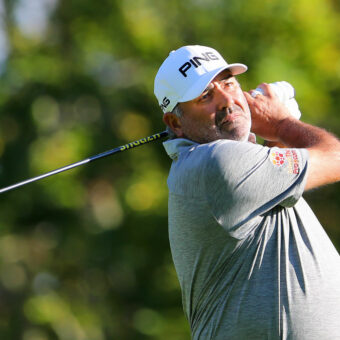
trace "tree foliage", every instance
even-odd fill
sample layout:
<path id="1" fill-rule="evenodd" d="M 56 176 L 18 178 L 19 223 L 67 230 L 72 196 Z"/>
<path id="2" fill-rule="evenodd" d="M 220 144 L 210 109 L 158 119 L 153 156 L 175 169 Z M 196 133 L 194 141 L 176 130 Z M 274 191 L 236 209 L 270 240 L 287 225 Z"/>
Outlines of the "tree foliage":
<path id="1" fill-rule="evenodd" d="M 266 0 L 253 2 L 241 0 L 189 0 L 185 1 L 105 0 L 98 2 L 87 0 L 2 0 L 0 4 L 1 21 L 0 29 L 0 182 L 2 187 L 62 166 L 154 133 L 164 129 L 161 112 L 153 95 L 153 80 L 159 66 L 170 51 L 186 44 L 198 44 L 212 46 L 221 52 L 229 62 L 241 62 L 249 65 L 249 71 L 238 78 L 245 90 L 256 87 L 259 83 L 286 80 L 294 85 L 304 120 L 324 127 L 339 135 L 340 78 L 340 7 L 333 0 Z M 180 340 L 189 338 L 189 328 L 182 311 L 180 290 L 172 263 L 167 237 L 167 174 L 170 164 L 160 142 L 155 142 L 0 195 L 0 339 L 68 340 L 145 339 Z M 340 248 L 339 218 L 339 185 L 333 185 L 306 195 L 336 247 Z"/>

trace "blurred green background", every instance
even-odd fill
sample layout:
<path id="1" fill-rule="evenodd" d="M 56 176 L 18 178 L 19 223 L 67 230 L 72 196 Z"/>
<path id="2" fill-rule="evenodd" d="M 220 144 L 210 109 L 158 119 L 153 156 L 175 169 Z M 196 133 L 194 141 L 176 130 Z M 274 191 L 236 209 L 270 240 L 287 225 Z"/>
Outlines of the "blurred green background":
<path id="1" fill-rule="evenodd" d="M 304 121 L 324 127 L 340 136 L 340 5 L 338 0 L 266 0 L 259 1 L 227 0 L 100 0 L 0 0 L 0 187 L 5 186 L 82 159 L 117 146 L 163 130 L 162 115 L 153 94 L 153 80 L 159 66 L 170 51 L 186 44 L 210 45 L 220 51 L 229 62 L 241 62 L 249 65 L 249 71 L 238 78 L 246 91 L 261 83 L 286 80 L 295 86 Z M 148 339 L 176 340 L 189 339 L 189 328 L 182 312 L 180 291 L 169 250 L 167 228 L 167 193 L 166 180 L 170 162 L 159 141 L 26 186 L 0 196 L 0 340 L 73 340 Z M 339 219 L 340 186 L 336 184 L 307 194 L 307 198 L 335 245 L 340 250 Z"/>

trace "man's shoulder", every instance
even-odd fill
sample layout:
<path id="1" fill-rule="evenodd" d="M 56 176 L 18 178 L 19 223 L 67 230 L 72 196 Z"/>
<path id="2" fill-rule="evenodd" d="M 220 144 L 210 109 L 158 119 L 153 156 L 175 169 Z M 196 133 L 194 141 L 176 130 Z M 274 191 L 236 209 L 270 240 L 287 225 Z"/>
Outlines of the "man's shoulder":
<path id="1" fill-rule="evenodd" d="M 172 170 L 176 172 L 187 173 L 191 175 L 208 174 L 211 176 L 218 176 L 218 174 L 233 171 L 242 167 L 246 164 L 254 162 L 254 158 L 258 157 L 264 147 L 260 145 L 256 145 L 251 143 L 220 139 L 209 143 L 200 144 L 184 139 L 177 139 L 166 143 L 165 147 L 173 162 Z M 263 154 L 262 158 L 266 156 Z"/>
<path id="2" fill-rule="evenodd" d="M 177 157 L 182 153 L 206 153 L 214 155 L 228 151 L 232 153 L 246 151 L 256 148 L 264 148 L 260 145 L 248 142 L 244 142 L 236 141 L 225 139 L 221 139 L 207 143 L 200 144 L 190 140 L 183 138 L 176 138 L 178 139 L 169 140 L 163 143 L 164 147 L 171 158 L 175 155 Z"/>
<path id="3" fill-rule="evenodd" d="M 211 143 L 207 144 L 207 150 L 209 153 L 209 157 L 211 161 L 217 161 L 224 160 L 222 161 L 231 160 L 236 162 L 244 157 L 248 159 L 252 157 L 250 155 L 265 151 L 266 148 L 261 145 L 248 142 L 244 142 L 229 140 L 218 140 Z"/>

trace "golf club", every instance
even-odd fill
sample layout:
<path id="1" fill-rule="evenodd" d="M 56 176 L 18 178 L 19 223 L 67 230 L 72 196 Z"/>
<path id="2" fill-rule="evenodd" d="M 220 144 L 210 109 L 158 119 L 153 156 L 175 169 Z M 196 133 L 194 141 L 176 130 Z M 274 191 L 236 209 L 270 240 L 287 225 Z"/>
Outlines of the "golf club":
<path id="1" fill-rule="evenodd" d="M 90 157 L 78 162 L 59 168 L 38 176 L 34 177 L 0 189 L 0 193 L 3 193 L 25 185 L 39 180 L 65 171 L 69 170 L 84 164 L 109 156 L 113 154 L 131 149 L 148 143 L 168 136 L 168 131 L 162 131 L 164 132 L 157 133 L 147 137 L 142 138 L 138 140 L 115 148 L 101 153 Z"/>

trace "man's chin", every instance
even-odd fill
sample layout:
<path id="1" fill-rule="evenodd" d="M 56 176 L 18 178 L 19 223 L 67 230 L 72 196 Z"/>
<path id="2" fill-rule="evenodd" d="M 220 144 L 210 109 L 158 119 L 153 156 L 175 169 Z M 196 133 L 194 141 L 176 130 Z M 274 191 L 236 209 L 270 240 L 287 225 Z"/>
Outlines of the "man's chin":
<path id="1" fill-rule="evenodd" d="M 236 141 L 245 142 L 243 141 L 248 141 L 250 135 L 250 131 L 244 131 L 234 130 L 236 131 L 231 131 L 228 133 L 224 133 L 222 138 Z"/>
<path id="2" fill-rule="evenodd" d="M 226 139 L 228 139 L 236 141 L 248 141 L 248 140 L 250 133 L 250 124 L 247 122 L 242 121 L 238 121 L 233 124 L 226 124 L 222 125 L 220 130 L 221 138 Z"/>
<path id="3" fill-rule="evenodd" d="M 250 127 L 249 129 L 242 127 L 244 128 L 237 128 L 227 131 L 216 131 L 204 134 L 203 133 L 198 136 L 199 135 L 190 135 L 188 134 L 184 136 L 183 137 L 198 143 L 201 144 L 208 143 L 221 139 L 232 140 L 237 141 L 244 142 L 248 141 L 250 134 Z"/>

